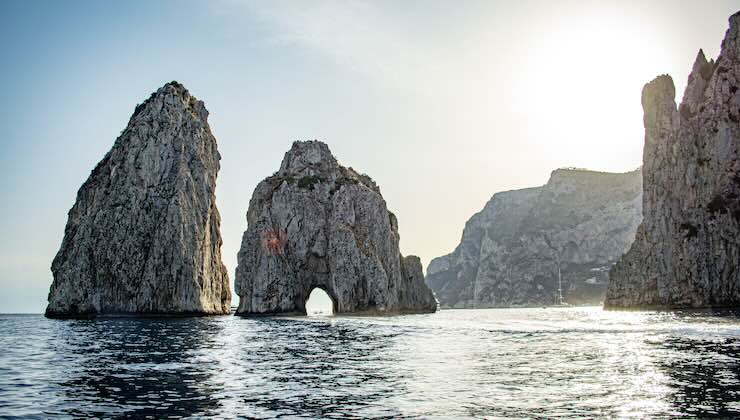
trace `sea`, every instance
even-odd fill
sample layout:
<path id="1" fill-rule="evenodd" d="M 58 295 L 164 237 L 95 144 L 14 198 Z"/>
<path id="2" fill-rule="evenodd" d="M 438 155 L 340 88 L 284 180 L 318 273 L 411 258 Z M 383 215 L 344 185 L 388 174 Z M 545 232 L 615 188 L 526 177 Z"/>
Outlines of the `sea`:
<path id="1" fill-rule="evenodd" d="M 380 317 L 356 317 L 344 316 L 243 318 L 234 316 L 191 318 L 103 318 L 91 320 L 49 320 L 40 315 L 0 315 L 0 418 L 339 418 L 344 419 L 453 418 L 671 418 L 740 417 L 740 318 L 733 312 L 610 312 L 597 307 L 558 308 L 443 310 L 433 314 Z"/>

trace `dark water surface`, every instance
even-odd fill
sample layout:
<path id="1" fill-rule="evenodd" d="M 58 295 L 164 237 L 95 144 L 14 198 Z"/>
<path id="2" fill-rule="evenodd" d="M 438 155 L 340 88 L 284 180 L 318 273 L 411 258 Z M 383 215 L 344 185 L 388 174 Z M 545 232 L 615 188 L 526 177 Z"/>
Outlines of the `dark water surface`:
<path id="1" fill-rule="evenodd" d="M 435 314 L 394 317 L 275 318 L 243 319 L 230 316 L 182 319 L 103 319 L 86 321 L 48 320 L 40 316 L 0 315 L 0 415 L 51 417 L 257 417 L 395 418 L 402 417 L 673 417 L 740 416 L 740 318 L 731 315 L 717 316 L 710 313 L 607 313 L 598 308 L 552 308 L 548 309 L 450 310 Z"/>

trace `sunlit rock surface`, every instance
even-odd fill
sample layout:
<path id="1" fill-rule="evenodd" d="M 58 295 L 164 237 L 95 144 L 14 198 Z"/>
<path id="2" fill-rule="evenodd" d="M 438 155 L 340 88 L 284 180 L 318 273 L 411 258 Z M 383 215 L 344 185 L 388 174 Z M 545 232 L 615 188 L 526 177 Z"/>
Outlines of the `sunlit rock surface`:
<path id="1" fill-rule="evenodd" d="M 236 272 L 236 290 L 241 298 L 237 314 L 305 313 L 305 302 L 314 287 L 321 287 L 334 301 L 335 313 L 379 313 L 432 312 L 436 310 L 436 302 L 432 293 L 424 283 L 421 265 L 417 257 L 402 257 L 399 251 L 399 237 L 396 217 L 389 211 L 377 185 L 367 176 L 338 164 L 326 144 L 316 141 L 294 142 L 290 151 L 286 153 L 278 172 L 262 181 L 254 191 L 247 214 L 248 228 L 243 237 Z"/>
<path id="2" fill-rule="evenodd" d="M 644 162 L 644 219 L 638 230 L 633 246 L 612 270 L 605 308 L 667 308 L 733 306 L 740 304 L 740 141 L 740 93 L 738 89 L 740 74 L 740 13 L 732 16 L 717 62 L 707 61 L 702 51 L 698 53 L 680 106 L 676 108 L 674 84 L 669 75 L 660 76 L 645 86 L 642 93 L 645 131 Z"/>
<path id="3" fill-rule="evenodd" d="M 220 158 L 216 142 L 207 122 L 208 113 L 202 102 L 191 96 L 182 85 L 172 82 L 162 87 L 136 109 L 127 126 L 78 192 L 76 202 L 70 211 L 62 245 L 52 264 L 54 280 L 50 290 L 46 315 L 52 317 L 73 317 L 103 314 L 224 314 L 229 312 L 231 296 L 227 272 L 221 260 L 220 216 L 216 207 L 215 188 Z"/>
<path id="4" fill-rule="evenodd" d="M 575 304 L 597 304 L 603 300 L 608 279 L 608 269 L 629 247 L 641 218 L 641 176 L 639 170 L 622 174 L 597 172 L 577 169 L 560 169 L 553 172 L 546 186 L 496 193 L 485 207 L 466 223 L 461 242 L 452 253 L 432 260 L 428 266 L 426 279 L 443 307 L 473 308 L 545 305 L 556 303 L 559 265 L 562 273 L 563 294 L 567 303 Z"/>

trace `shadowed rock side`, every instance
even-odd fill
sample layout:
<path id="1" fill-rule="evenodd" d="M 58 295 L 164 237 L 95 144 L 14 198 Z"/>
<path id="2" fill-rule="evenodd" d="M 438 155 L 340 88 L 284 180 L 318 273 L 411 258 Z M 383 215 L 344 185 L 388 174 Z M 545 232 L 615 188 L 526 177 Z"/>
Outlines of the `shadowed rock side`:
<path id="1" fill-rule="evenodd" d="M 680 106 L 676 108 L 674 84 L 669 75 L 660 76 L 646 85 L 642 93 L 645 131 L 644 160 L 644 219 L 637 232 L 636 239 L 630 250 L 611 271 L 611 279 L 605 303 L 605 308 L 678 308 L 738 306 L 740 302 L 740 162 L 738 155 L 740 144 L 740 93 L 738 87 L 740 76 L 740 13 L 732 16 L 717 62 L 706 60 L 701 50 L 697 56 Z"/>
<path id="2" fill-rule="evenodd" d="M 597 304 L 603 300 L 607 284 L 609 267 L 629 248 L 641 217 L 641 176 L 639 170 L 623 174 L 605 173 L 575 169 L 560 169 L 553 172 L 546 186 L 496 193 L 484 208 L 466 223 L 461 242 L 453 253 L 432 260 L 428 266 L 426 279 L 443 307 L 472 308 L 549 305 L 556 302 L 558 283 L 558 265 L 562 271 L 563 294 L 569 304 Z"/>
<path id="3" fill-rule="evenodd" d="M 254 191 L 247 214 L 248 228 L 243 237 L 236 272 L 236 289 L 240 302 L 237 315 L 285 313 L 305 314 L 305 302 L 314 286 L 326 291 L 333 300 L 335 313 L 377 313 L 432 312 L 436 310 L 436 302 L 432 293 L 424 283 L 421 265 L 417 257 L 402 257 L 399 251 L 399 238 L 396 217 L 388 211 L 377 185 L 367 176 L 339 165 L 326 144 L 317 141 L 295 142 L 284 158 L 279 171 L 261 182 Z"/>
<path id="4" fill-rule="evenodd" d="M 46 315 L 50 317 L 76 317 L 100 314 L 229 314 L 231 295 L 227 272 L 221 260 L 220 218 L 215 202 L 215 187 L 220 157 L 215 139 L 207 123 L 208 113 L 202 102 L 197 100 L 180 84 L 173 82 L 161 88 L 136 109 L 127 126 L 78 192 L 76 202 L 70 211 L 62 245 L 52 264 L 54 280 L 50 290 Z"/>

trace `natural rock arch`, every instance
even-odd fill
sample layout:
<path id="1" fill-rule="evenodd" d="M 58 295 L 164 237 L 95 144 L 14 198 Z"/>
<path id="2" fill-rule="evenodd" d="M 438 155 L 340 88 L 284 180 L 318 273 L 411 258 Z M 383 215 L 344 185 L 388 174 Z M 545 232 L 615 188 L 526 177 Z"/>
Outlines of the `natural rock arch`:
<path id="1" fill-rule="evenodd" d="M 329 299 L 331 303 L 332 314 L 335 314 L 339 312 L 338 307 L 337 300 L 330 291 L 321 286 L 315 286 L 311 287 L 303 300 L 303 310 L 304 314 L 308 314 L 307 305 L 310 299 L 312 294 L 317 290 L 322 291 Z"/>
<path id="2" fill-rule="evenodd" d="M 284 159 L 278 172 L 264 180 L 256 187 L 247 212 L 248 228 L 244 235 L 238 257 L 235 283 L 240 302 L 237 315 L 284 313 L 305 314 L 305 301 L 313 288 L 321 287 L 334 300 L 334 313 L 376 313 L 431 312 L 436 311 L 436 300 L 424 282 L 421 265 L 417 257 L 402 257 L 399 251 L 399 238 L 396 217 L 389 211 L 377 185 L 367 176 L 339 165 L 326 144 L 317 141 L 295 142 Z"/>

